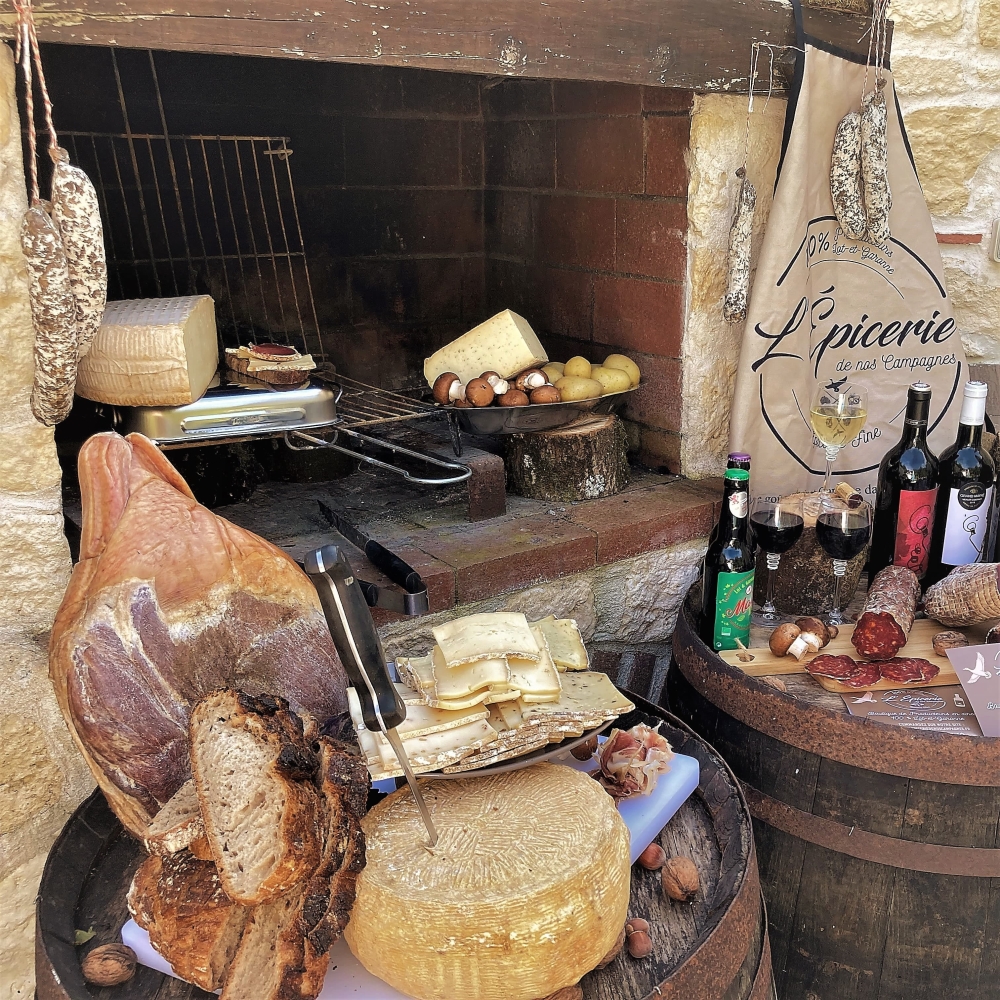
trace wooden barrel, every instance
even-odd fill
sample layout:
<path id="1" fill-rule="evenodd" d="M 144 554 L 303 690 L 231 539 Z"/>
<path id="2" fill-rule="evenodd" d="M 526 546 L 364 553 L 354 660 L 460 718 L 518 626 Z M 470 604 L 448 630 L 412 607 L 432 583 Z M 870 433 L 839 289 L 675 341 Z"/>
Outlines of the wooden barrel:
<path id="1" fill-rule="evenodd" d="M 681 721 L 636 697 L 637 709 L 619 722 L 626 727 L 642 722 L 659 726 L 677 752 L 698 758 L 701 785 L 657 838 L 669 856 L 686 855 L 697 861 L 702 887 L 692 904 L 672 903 L 662 891 L 658 874 L 633 865 L 630 916 L 643 916 L 650 922 L 654 953 L 644 960 L 634 960 L 624 951 L 604 969 L 592 972 L 581 981 L 585 997 L 594 1000 L 774 1000 L 766 917 L 761 896 L 749 814 L 737 781 L 720 756 Z M 143 855 L 142 847 L 123 830 L 98 790 L 82 804 L 68 822 L 50 852 L 41 881 L 36 916 L 36 975 L 38 1000 L 152 1000 L 209 998 L 213 995 L 142 966 L 130 982 L 117 988 L 87 988 L 78 964 L 90 948 L 120 939 L 120 928 L 128 918 L 124 894 Z M 79 949 L 73 945 L 74 930 L 93 928 L 96 936 Z"/>
<path id="2" fill-rule="evenodd" d="M 690 603 L 680 617 L 674 639 L 674 659 L 666 681 L 669 705 L 722 753 L 744 785 L 754 823 L 778 995 L 787 1000 L 943 1000 L 1000 998 L 1000 843 L 1000 740 L 899 728 L 850 716 L 840 696 L 829 694 L 807 676 L 781 677 L 788 690 L 780 691 L 729 666 L 700 640 Z"/>

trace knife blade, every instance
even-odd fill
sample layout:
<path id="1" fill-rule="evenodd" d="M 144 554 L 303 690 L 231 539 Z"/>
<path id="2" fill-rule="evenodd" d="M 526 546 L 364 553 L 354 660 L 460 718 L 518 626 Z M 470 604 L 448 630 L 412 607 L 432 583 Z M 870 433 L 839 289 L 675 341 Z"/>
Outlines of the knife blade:
<path id="1" fill-rule="evenodd" d="M 327 545 L 308 554 L 304 561 L 304 567 L 317 591 L 333 640 L 349 678 L 358 693 L 365 725 L 373 731 L 381 731 L 395 752 L 428 833 L 432 848 L 438 840 L 434 825 L 396 728 L 406 718 L 406 707 L 390 677 L 383 650 L 366 602 L 345 553 L 337 546 Z"/>

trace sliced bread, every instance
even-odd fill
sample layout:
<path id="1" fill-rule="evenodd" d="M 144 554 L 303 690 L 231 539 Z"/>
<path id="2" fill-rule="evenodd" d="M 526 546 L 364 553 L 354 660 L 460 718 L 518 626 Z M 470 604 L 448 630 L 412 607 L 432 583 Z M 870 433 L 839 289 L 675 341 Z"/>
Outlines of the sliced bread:
<path id="1" fill-rule="evenodd" d="M 205 831 L 194 781 L 190 778 L 164 805 L 144 832 L 143 843 L 149 853 L 163 855 L 173 853 L 188 847 L 195 841 L 204 837 Z"/>
<path id="2" fill-rule="evenodd" d="M 321 859 L 323 815 L 315 782 L 317 759 L 304 737 L 302 721 L 289 709 L 286 700 L 266 696 L 252 697 L 233 690 L 210 694 L 196 705 L 190 719 L 192 769 L 209 845 L 225 890 L 234 901 L 256 906 L 282 896 L 314 873 Z"/>
<path id="3" fill-rule="evenodd" d="M 164 856 L 152 855 L 145 860 L 134 876 L 127 898 L 128 907 L 135 921 L 149 933 L 150 942 L 159 954 L 169 962 L 178 976 L 208 991 L 213 991 L 221 987 L 238 948 L 249 910 L 231 901 L 224 891 L 214 862 L 196 860 L 187 850 Z"/>

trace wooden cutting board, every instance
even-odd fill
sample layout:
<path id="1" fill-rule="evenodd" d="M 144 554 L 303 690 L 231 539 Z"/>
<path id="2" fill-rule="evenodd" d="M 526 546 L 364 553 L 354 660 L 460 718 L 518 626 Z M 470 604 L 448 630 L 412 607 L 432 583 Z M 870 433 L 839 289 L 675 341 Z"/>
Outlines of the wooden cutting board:
<path id="1" fill-rule="evenodd" d="M 947 629 L 929 618 L 915 621 L 905 646 L 896 655 L 900 657 L 917 657 L 925 659 L 941 668 L 939 674 L 928 682 L 904 685 L 898 682 L 882 679 L 877 684 L 860 688 L 850 687 L 828 677 L 814 677 L 826 690 L 837 693 L 848 693 L 866 690 L 887 690 L 905 687 L 922 687 L 960 684 L 959 679 L 946 656 L 939 656 L 933 651 L 932 636 Z M 750 663 L 739 661 L 739 650 L 722 651 L 718 654 L 728 663 L 739 668 L 752 677 L 807 673 L 805 664 L 817 655 L 849 655 L 856 659 L 862 659 L 851 643 L 854 625 L 840 627 L 839 635 L 818 653 L 809 655 L 801 662 L 790 656 L 777 657 L 766 647 L 749 649 L 754 658 Z M 973 644 L 984 642 L 982 635 L 975 635 L 976 629 L 964 630 Z"/>

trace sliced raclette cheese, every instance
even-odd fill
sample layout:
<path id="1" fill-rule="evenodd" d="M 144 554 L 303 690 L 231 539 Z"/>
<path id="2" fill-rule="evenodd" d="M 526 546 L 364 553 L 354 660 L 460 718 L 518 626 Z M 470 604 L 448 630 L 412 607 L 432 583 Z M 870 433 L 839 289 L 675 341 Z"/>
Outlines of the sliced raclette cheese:
<path id="1" fill-rule="evenodd" d="M 556 619 L 553 615 L 536 622 L 531 624 L 532 631 L 540 631 L 544 637 L 551 657 L 558 670 L 589 670 L 589 658 L 577 622 L 571 619 Z"/>
<path id="2" fill-rule="evenodd" d="M 453 371 L 464 384 L 487 371 L 495 371 L 504 379 L 533 367 L 539 367 L 548 360 L 546 352 L 529 324 L 524 318 L 509 310 L 504 310 L 437 351 L 424 362 L 424 376 L 431 387 L 440 374 Z"/>
<path id="3" fill-rule="evenodd" d="M 485 613 L 459 618 L 436 627 L 431 630 L 446 664 L 450 667 L 477 660 L 514 655 L 524 659 L 541 660 L 541 652 L 524 615 L 519 613 Z"/>
<path id="4" fill-rule="evenodd" d="M 370 972 L 404 994 L 423 1000 L 475 997 L 479 1000 L 535 1000 L 572 985 L 597 965 L 615 943 L 627 916 L 630 886 L 629 833 L 610 796 L 590 777 L 565 766 L 542 763 L 521 770 L 466 779 L 420 783 L 440 839 L 434 849 L 427 848 L 427 834 L 408 788 L 399 790 L 376 805 L 362 822 L 366 840 L 366 866 L 358 877 L 357 897 L 344 935 L 353 953 Z"/>
<path id="5" fill-rule="evenodd" d="M 528 722 L 535 720 L 542 722 L 556 718 L 577 719 L 596 725 L 599 721 L 608 721 L 634 709 L 635 705 L 622 695 L 605 674 L 595 671 L 566 673 L 562 678 L 562 688 L 558 701 L 546 703 L 528 703 L 522 698 L 521 710 L 523 719 Z"/>
<path id="6" fill-rule="evenodd" d="M 523 659 L 513 656 L 507 657 L 511 686 L 520 690 L 522 698 L 527 701 L 553 701 L 558 698 L 561 688 L 560 676 L 549 655 L 545 640 L 540 631 L 531 629 L 540 649 L 541 659 L 537 661 Z"/>
<path id="7" fill-rule="evenodd" d="M 403 740 L 456 728 L 468 723 L 486 719 L 489 711 L 484 707 L 472 707 L 467 709 L 448 711 L 434 708 L 422 703 L 419 699 L 414 697 L 414 692 L 401 683 L 394 686 L 406 705 L 406 715 L 404 721 L 396 728 Z M 349 709 L 355 728 L 365 725 L 358 696 L 355 688 L 349 687 L 347 691 Z"/>
<path id="8" fill-rule="evenodd" d="M 402 740 L 403 748 L 412 767 L 436 768 L 481 750 L 497 739 L 497 733 L 484 718 L 451 729 L 416 737 L 408 736 Z M 374 735 L 384 769 L 389 770 L 400 768 L 398 758 L 383 734 L 379 732 Z"/>
<path id="9" fill-rule="evenodd" d="M 219 360 L 214 303 L 209 295 L 173 298 L 108 301 L 101 325 L 90 350 L 80 362 L 76 387 L 77 395 L 102 403 L 125 406 L 174 406 L 194 402 L 203 395 L 216 373 Z"/>

